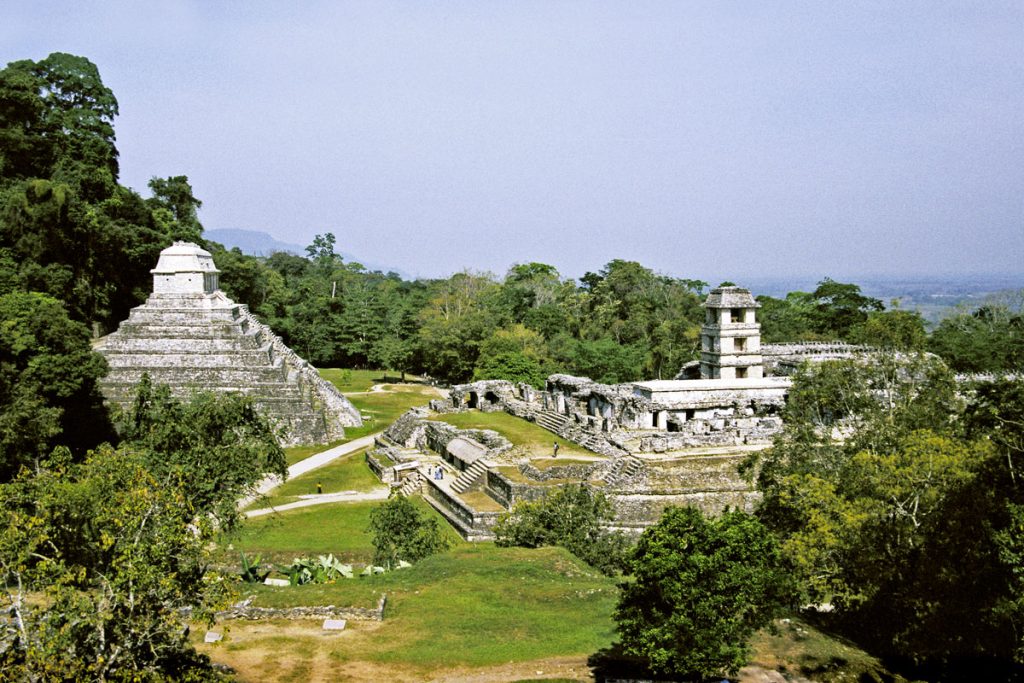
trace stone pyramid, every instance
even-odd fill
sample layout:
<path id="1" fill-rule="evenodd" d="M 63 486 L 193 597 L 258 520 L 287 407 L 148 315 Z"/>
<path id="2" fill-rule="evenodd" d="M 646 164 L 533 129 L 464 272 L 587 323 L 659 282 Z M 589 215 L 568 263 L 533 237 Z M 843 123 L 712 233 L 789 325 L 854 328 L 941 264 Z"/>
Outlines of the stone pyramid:
<path id="1" fill-rule="evenodd" d="M 284 428 L 283 444 L 324 443 L 344 437 L 344 427 L 362 425 L 360 414 L 345 397 L 250 313 L 246 305 L 233 302 L 219 288 L 218 273 L 210 253 L 193 243 L 179 242 L 162 251 L 154 273 L 153 291 L 146 303 L 133 309 L 117 331 L 96 342 L 95 349 L 105 357 L 111 369 L 100 386 L 109 403 L 130 407 L 143 373 L 148 373 L 154 384 L 167 384 L 174 395 L 185 399 L 196 390 L 240 393 L 252 396 L 258 408 L 278 428 Z"/>

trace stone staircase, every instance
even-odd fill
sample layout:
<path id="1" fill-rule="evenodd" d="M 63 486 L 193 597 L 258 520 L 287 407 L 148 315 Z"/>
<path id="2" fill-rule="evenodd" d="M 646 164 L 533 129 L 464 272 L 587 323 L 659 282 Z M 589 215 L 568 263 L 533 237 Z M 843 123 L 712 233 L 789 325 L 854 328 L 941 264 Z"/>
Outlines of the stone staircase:
<path id="1" fill-rule="evenodd" d="M 616 459 L 613 463 L 604 477 L 604 480 L 607 486 L 614 487 L 626 483 L 644 470 L 644 465 L 637 458 L 630 456 L 624 456 Z"/>
<path id="2" fill-rule="evenodd" d="M 399 495 L 406 497 L 420 493 L 421 491 L 424 479 L 422 473 L 417 470 L 408 476 L 405 479 L 399 489 Z"/>
<path id="3" fill-rule="evenodd" d="M 553 411 L 544 410 L 542 411 L 537 411 L 535 415 L 535 422 L 540 426 L 552 432 L 561 436 L 570 420 L 569 416 L 559 414 Z"/>
<path id="4" fill-rule="evenodd" d="M 611 444 L 604 437 L 589 433 L 584 433 L 582 437 L 577 442 L 587 449 L 608 457 L 620 458 L 624 458 L 629 455 L 628 452 Z"/>
<path id="5" fill-rule="evenodd" d="M 487 466 L 482 459 L 478 459 L 469 466 L 465 471 L 461 472 L 452 484 L 451 489 L 458 494 L 464 493 L 474 486 L 482 482 L 487 470 Z"/>

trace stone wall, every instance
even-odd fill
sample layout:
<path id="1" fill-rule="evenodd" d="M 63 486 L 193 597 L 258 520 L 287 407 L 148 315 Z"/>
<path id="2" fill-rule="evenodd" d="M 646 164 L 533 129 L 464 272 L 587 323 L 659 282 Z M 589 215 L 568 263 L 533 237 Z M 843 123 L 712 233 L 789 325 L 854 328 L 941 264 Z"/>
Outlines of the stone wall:
<path id="1" fill-rule="evenodd" d="M 527 462 L 519 464 L 519 471 L 528 478 L 535 481 L 542 482 L 559 479 L 574 479 L 585 481 L 604 468 L 604 463 L 595 463 L 587 465 L 576 465 L 554 466 L 542 470 Z"/>
<path id="2" fill-rule="evenodd" d="M 452 496 L 431 479 L 426 479 L 423 495 L 436 509 L 452 523 L 467 540 L 474 541 L 493 540 L 494 535 L 492 530 L 502 513 L 496 512 L 478 512 L 460 500 Z"/>
<path id="3" fill-rule="evenodd" d="M 394 422 L 386 428 L 384 434 L 394 444 L 407 448 L 415 448 L 420 446 L 425 442 L 426 420 L 429 411 L 419 407 L 408 410 L 404 413 Z"/>
<path id="4" fill-rule="evenodd" d="M 545 496 L 550 487 L 542 487 L 513 481 L 496 470 L 487 470 L 485 477 L 485 488 L 488 494 L 507 509 L 510 509 L 519 502 L 539 500 Z"/>
<path id="5" fill-rule="evenodd" d="M 637 493 L 611 495 L 610 499 L 616 512 L 616 527 L 624 529 L 634 529 L 637 533 L 657 521 L 668 506 L 682 507 L 689 506 L 695 507 L 709 515 L 718 515 L 727 509 L 736 509 L 752 512 L 759 497 L 756 493 L 749 491 L 719 491 L 715 492 L 693 491 L 693 492 L 673 494 L 655 494 Z"/>
<path id="6" fill-rule="evenodd" d="M 428 420 L 423 422 L 424 427 L 422 443 L 417 444 L 420 448 L 425 447 L 443 456 L 448 453 L 448 444 L 456 438 L 467 438 L 482 445 L 485 450 L 484 456 L 489 458 L 498 456 L 512 449 L 512 443 L 493 430 L 459 429 L 445 422 Z"/>
<path id="7" fill-rule="evenodd" d="M 381 595 L 376 608 L 364 608 L 325 606 L 314 606 L 283 608 L 266 608 L 247 606 L 234 606 L 228 609 L 216 612 L 216 620 L 252 620 L 285 619 L 289 620 L 323 618 L 345 619 L 357 621 L 383 621 L 386 604 L 386 595 Z"/>

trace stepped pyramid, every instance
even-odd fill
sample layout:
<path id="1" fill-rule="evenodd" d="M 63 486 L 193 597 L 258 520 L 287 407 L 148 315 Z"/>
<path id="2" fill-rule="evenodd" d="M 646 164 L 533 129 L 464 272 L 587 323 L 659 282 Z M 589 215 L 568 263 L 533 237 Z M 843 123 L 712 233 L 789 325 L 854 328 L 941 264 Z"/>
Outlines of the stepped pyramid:
<path id="1" fill-rule="evenodd" d="M 193 243 L 179 242 L 162 251 L 154 273 L 153 291 L 146 303 L 133 309 L 117 331 L 96 342 L 95 349 L 105 357 L 111 369 L 100 385 L 109 403 L 130 407 L 143 373 L 148 373 L 154 384 L 167 384 L 174 395 L 185 399 L 195 390 L 251 394 L 259 410 L 284 432 L 283 444 L 324 443 L 344 437 L 344 426 L 361 426 L 360 414 L 345 397 L 250 313 L 246 305 L 233 302 L 219 288 L 218 273 L 210 253 Z"/>

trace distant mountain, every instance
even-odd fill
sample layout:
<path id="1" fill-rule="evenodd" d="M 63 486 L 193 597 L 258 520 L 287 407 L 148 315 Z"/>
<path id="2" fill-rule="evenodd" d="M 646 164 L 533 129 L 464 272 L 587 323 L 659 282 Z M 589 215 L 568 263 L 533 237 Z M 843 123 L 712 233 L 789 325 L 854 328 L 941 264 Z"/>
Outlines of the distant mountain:
<path id="1" fill-rule="evenodd" d="M 275 252 L 290 252 L 297 255 L 305 255 L 305 247 L 297 244 L 283 242 L 264 232 L 236 229 L 221 229 L 211 230 L 204 230 L 204 238 L 224 245 L 227 249 L 237 248 L 245 254 L 256 256 L 268 256 Z"/>
<path id="2" fill-rule="evenodd" d="M 237 248 L 245 254 L 256 256 L 269 256 L 275 252 L 289 252 L 303 257 L 306 253 L 306 247 L 301 245 L 283 242 L 264 232 L 240 229 L 206 229 L 203 236 L 207 239 L 221 244 L 228 249 Z M 371 263 L 345 252 L 338 252 L 345 262 L 362 264 L 368 271 L 379 271 L 384 273 L 395 272 L 403 278 L 408 279 L 408 275 L 402 271 L 393 267 L 384 265 Z"/>

